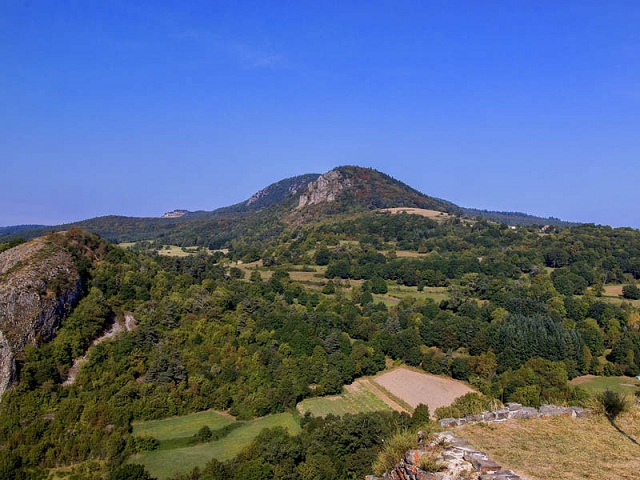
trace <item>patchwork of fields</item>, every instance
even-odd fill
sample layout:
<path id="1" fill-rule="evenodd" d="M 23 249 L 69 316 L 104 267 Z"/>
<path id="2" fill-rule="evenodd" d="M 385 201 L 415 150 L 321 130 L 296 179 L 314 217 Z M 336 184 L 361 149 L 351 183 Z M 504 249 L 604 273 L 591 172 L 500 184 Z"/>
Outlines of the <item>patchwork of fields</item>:
<path id="1" fill-rule="evenodd" d="M 351 388 L 343 394 L 331 396 L 313 398 L 307 399 L 298 404 L 297 409 L 303 415 L 308 412 L 315 416 L 325 416 L 331 414 L 338 416 L 346 414 L 354 414 L 388 410 L 392 408 L 361 383 L 356 386 Z"/>
<path id="2" fill-rule="evenodd" d="M 333 396 L 307 399 L 300 403 L 297 408 L 301 414 L 308 412 L 315 416 L 324 416 L 328 414 L 341 415 L 347 413 L 359 413 L 392 409 L 401 412 L 412 413 L 416 406 L 422 403 L 429 406 L 431 412 L 442 406 L 448 406 L 457 398 L 463 395 L 474 391 L 464 383 L 449 378 L 432 375 L 405 367 L 399 367 L 370 378 L 363 378 L 356 380 L 353 384 L 345 386 L 345 393 Z"/>

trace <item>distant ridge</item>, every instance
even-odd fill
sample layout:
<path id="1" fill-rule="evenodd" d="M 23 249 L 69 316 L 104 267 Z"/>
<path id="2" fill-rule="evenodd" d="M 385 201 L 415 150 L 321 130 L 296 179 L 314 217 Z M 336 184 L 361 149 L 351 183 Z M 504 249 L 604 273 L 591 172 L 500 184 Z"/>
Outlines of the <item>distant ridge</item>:
<path id="1" fill-rule="evenodd" d="M 22 232 L 28 232 L 37 229 L 44 228 L 48 228 L 44 225 L 37 225 L 20 225 L 12 226 L 0 227 L 0 237 L 18 234 Z"/>
<path id="2" fill-rule="evenodd" d="M 531 225 L 547 225 L 563 227 L 568 227 L 580 225 L 582 223 L 565 221 L 552 217 L 540 217 L 520 212 L 506 212 L 482 210 L 462 207 L 461 210 L 463 215 L 474 218 L 482 217 L 493 221 L 510 225 L 530 226 Z"/>
<path id="3" fill-rule="evenodd" d="M 162 217 L 130 217 L 110 215 L 57 226 L 23 225 L 0 228 L 0 243 L 17 237 L 34 238 L 48 231 L 65 230 L 74 225 L 98 234 L 109 241 L 118 242 L 162 239 L 163 242 L 186 246 L 195 245 L 207 245 L 213 248 L 220 248 L 244 233 L 265 238 L 283 231 L 287 226 L 314 221 L 333 215 L 351 215 L 380 209 L 404 207 L 425 209 L 477 218 L 481 217 L 510 225 L 535 225 L 572 226 L 578 224 L 553 218 L 543 218 L 519 212 L 497 212 L 460 207 L 448 201 L 427 195 L 388 175 L 371 168 L 348 165 L 338 167 L 323 174 L 312 173 L 287 178 L 274 183 L 255 193 L 243 202 L 209 211 L 191 211 L 180 209 L 165 213 Z"/>

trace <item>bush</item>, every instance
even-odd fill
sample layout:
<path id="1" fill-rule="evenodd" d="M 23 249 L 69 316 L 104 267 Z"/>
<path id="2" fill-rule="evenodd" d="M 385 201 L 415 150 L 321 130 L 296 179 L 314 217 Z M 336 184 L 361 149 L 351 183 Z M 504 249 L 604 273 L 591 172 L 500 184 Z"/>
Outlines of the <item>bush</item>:
<path id="1" fill-rule="evenodd" d="M 156 438 L 148 436 L 140 436 L 135 438 L 135 448 L 136 452 L 140 452 L 157 450 L 159 446 L 159 442 Z"/>
<path id="2" fill-rule="evenodd" d="M 411 419 L 411 423 L 412 427 L 419 427 L 423 425 L 431 423 L 430 412 L 429 407 L 424 404 L 419 404 L 414 411 Z"/>
<path id="3" fill-rule="evenodd" d="M 640 289 L 637 285 L 633 284 L 629 284 L 631 285 L 627 285 L 623 286 L 622 293 L 622 297 L 626 299 L 640 299 Z"/>
<path id="4" fill-rule="evenodd" d="M 629 409 L 629 401 L 625 394 L 607 389 L 603 393 L 598 394 L 597 399 L 602 406 L 607 417 L 612 421 L 619 415 Z"/>
<path id="5" fill-rule="evenodd" d="M 212 438 L 213 434 L 210 428 L 210 427 L 206 426 L 206 425 L 201 427 L 195 435 L 195 439 L 198 441 L 202 442 L 206 442 L 210 440 Z"/>
<path id="6" fill-rule="evenodd" d="M 139 464 L 125 464 L 118 467 L 109 474 L 109 480 L 154 480 L 154 478 L 148 473 L 143 465 Z"/>
<path id="7" fill-rule="evenodd" d="M 426 472 L 434 473 L 439 471 L 443 467 L 443 463 L 435 452 L 426 452 L 419 460 L 418 467 Z"/>
<path id="8" fill-rule="evenodd" d="M 453 404 L 447 407 L 441 407 L 435 410 L 435 415 L 438 420 L 445 418 L 460 418 L 467 415 L 478 414 L 486 411 L 490 411 L 494 410 L 500 406 L 500 402 L 496 400 L 477 393 L 468 393 L 455 400 Z"/>

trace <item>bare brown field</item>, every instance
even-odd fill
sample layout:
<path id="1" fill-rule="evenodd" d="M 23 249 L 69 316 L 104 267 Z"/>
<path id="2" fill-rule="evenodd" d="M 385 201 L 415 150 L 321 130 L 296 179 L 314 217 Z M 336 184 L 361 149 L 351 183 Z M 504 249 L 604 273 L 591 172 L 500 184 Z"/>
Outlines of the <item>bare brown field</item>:
<path id="1" fill-rule="evenodd" d="M 324 277 L 324 271 L 326 271 L 326 267 L 316 267 L 318 270 L 310 272 L 294 271 L 289 271 L 290 278 L 295 281 L 304 282 L 322 283 L 323 284 L 329 280 Z"/>
<path id="2" fill-rule="evenodd" d="M 420 253 L 416 251 L 407 251 L 401 250 L 395 252 L 397 258 L 418 258 L 425 257 L 429 255 L 429 253 Z"/>
<path id="3" fill-rule="evenodd" d="M 621 431 L 617 430 L 603 415 L 597 415 L 581 418 L 559 417 L 509 421 L 501 423 L 466 425 L 456 432 L 476 447 L 488 453 L 491 459 L 501 464 L 504 469 L 512 469 L 528 480 L 621 479 L 638 479 L 640 470 L 640 414 L 640 409 L 635 408 L 630 412 L 619 416 L 615 423 Z"/>
<path id="4" fill-rule="evenodd" d="M 608 285 L 604 286 L 604 295 L 607 296 L 619 297 L 622 295 L 622 291 L 623 285 Z"/>
<path id="5" fill-rule="evenodd" d="M 371 379 L 376 383 L 413 408 L 420 404 L 427 404 L 432 413 L 437 408 L 450 405 L 455 399 L 463 395 L 475 391 L 463 383 L 449 378 L 422 373 L 405 367 L 400 367 Z"/>
<path id="6" fill-rule="evenodd" d="M 429 218 L 436 219 L 445 219 L 451 217 L 451 215 L 447 213 L 433 210 L 417 208 L 405 207 L 398 207 L 396 208 L 392 208 L 380 210 L 380 212 L 386 213 L 397 214 L 404 213 L 422 216 Z"/>

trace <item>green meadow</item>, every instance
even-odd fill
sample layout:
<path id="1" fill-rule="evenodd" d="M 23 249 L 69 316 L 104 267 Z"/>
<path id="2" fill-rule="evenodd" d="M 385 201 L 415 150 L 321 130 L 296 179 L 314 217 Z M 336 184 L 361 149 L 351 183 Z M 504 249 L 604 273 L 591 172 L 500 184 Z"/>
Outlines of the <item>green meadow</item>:
<path id="1" fill-rule="evenodd" d="M 296 434 L 301 430 L 295 415 L 288 413 L 281 413 L 245 422 L 220 440 L 179 448 L 158 450 L 140 454 L 131 458 L 129 462 L 144 464 L 151 475 L 161 480 L 168 478 L 178 472 L 185 473 L 197 466 L 202 468 L 213 458 L 223 461 L 234 457 L 246 446 L 265 428 L 282 427 L 287 429 L 292 434 Z M 202 426 L 207 425 L 213 430 L 235 422 L 232 418 L 210 411 L 174 418 L 140 423 L 134 426 L 134 435 L 144 435 L 153 436 L 159 440 L 170 443 L 174 442 L 178 444 L 177 440 L 195 434 Z"/>

